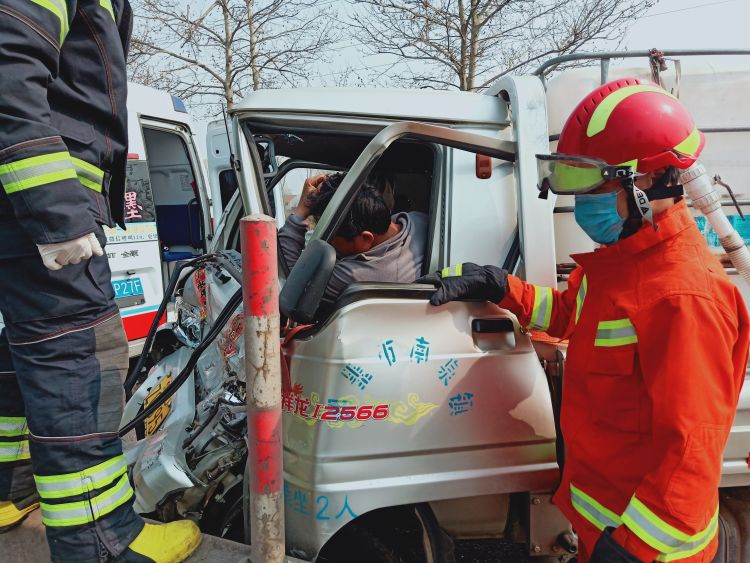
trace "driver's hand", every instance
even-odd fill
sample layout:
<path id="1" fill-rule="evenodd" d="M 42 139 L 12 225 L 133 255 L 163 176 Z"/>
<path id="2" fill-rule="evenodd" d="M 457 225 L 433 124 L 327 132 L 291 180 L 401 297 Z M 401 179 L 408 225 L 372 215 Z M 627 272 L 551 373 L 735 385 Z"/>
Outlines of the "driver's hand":
<path id="1" fill-rule="evenodd" d="M 295 213 L 299 217 L 304 220 L 310 216 L 311 203 L 310 196 L 318 192 L 319 185 L 327 178 L 327 173 L 314 176 L 308 177 L 303 184 L 303 188 Z"/>
<path id="2" fill-rule="evenodd" d="M 494 266 L 479 266 L 473 263 L 463 263 L 445 268 L 441 271 L 420 278 L 415 282 L 435 285 L 437 289 L 429 301 L 433 305 L 441 305 L 450 301 L 465 300 L 484 300 L 498 303 L 504 298 L 507 288 L 507 271 Z"/>

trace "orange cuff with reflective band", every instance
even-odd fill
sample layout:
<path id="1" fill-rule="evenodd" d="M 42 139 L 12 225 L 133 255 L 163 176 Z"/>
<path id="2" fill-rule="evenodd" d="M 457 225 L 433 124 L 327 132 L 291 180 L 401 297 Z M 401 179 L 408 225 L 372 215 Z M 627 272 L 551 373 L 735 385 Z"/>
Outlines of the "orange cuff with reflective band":
<path id="1" fill-rule="evenodd" d="M 625 549 L 629 553 L 640 559 L 645 563 L 650 563 L 655 560 L 660 555 L 659 551 L 653 548 L 644 542 L 629 530 L 625 525 L 620 525 L 612 534 L 612 538 Z"/>
<path id="2" fill-rule="evenodd" d="M 533 307 L 533 291 L 528 291 L 534 286 L 523 281 L 517 277 L 509 274 L 507 278 L 507 287 L 506 294 L 502 301 L 498 304 L 500 307 L 508 309 L 516 315 L 521 325 L 525 327 L 529 324 Z M 526 305 L 530 301 L 532 306 Z"/>
<path id="3" fill-rule="evenodd" d="M 544 332 L 553 337 L 560 338 L 566 337 L 574 317 L 580 314 L 585 296 L 587 284 L 585 283 L 582 269 L 578 268 L 570 276 L 567 289 L 563 291 L 548 287 L 540 286 L 525 282 L 512 275 L 508 275 L 506 295 L 498 305 L 511 311 L 517 316 L 520 324 L 529 330 L 534 331 Z"/>
<path id="4" fill-rule="evenodd" d="M 619 531 L 615 537 L 620 544 L 633 554 L 643 558 L 648 563 L 654 560 L 666 562 L 684 560 L 706 549 L 711 543 L 716 535 L 718 526 L 718 506 L 711 521 L 703 530 L 691 535 L 672 526 L 660 518 L 634 496 L 622 514 L 618 514 L 602 504 L 597 499 L 570 483 L 570 498 L 573 508 L 585 519 L 601 531 L 607 528 L 614 528 Z"/>

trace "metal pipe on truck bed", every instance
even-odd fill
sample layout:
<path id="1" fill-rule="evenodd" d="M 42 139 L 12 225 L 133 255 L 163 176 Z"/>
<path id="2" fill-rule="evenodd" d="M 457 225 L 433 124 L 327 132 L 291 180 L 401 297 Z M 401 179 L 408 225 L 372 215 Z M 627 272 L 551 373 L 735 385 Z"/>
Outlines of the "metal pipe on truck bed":
<path id="1" fill-rule="evenodd" d="M 248 424 L 248 454 L 250 499 L 251 559 L 254 563 L 284 563 L 285 557 L 283 480 L 281 435 L 282 431 L 277 252 L 275 221 L 266 215 L 250 215 L 241 220 L 241 237 L 244 319 L 244 337 L 247 416 Z"/>

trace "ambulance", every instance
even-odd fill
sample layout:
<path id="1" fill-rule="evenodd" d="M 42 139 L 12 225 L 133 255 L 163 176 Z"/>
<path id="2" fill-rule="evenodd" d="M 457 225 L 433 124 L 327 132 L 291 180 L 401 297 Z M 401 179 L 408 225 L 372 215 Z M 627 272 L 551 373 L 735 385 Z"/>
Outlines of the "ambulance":
<path id="1" fill-rule="evenodd" d="M 182 100 L 166 92 L 130 82 L 128 96 L 128 125 L 129 139 L 125 204 L 125 221 L 127 228 L 105 228 L 107 239 L 106 253 L 110 262 L 115 299 L 120 309 L 128 339 L 130 357 L 137 356 L 142 348 L 144 339 L 156 314 L 171 272 L 177 262 L 205 253 L 207 240 L 211 239 L 210 203 L 201 165 L 191 129 L 192 121 Z"/>

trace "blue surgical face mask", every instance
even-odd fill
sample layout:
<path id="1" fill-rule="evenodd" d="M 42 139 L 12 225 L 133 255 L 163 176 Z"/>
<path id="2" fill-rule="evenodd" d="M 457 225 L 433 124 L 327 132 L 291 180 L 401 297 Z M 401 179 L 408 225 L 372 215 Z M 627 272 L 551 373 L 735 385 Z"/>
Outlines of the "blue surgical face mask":
<path id="1" fill-rule="evenodd" d="M 574 211 L 575 219 L 578 224 L 591 239 L 600 244 L 612 244 L 616 242 L 622 232 L 625 219 L 620 216 L 617 210 L 618 191 L 598 194 L 575 194 L 575 206 Z"/>

